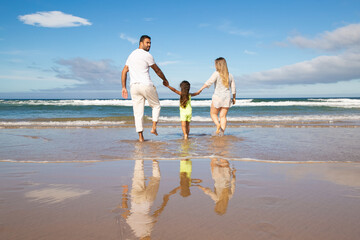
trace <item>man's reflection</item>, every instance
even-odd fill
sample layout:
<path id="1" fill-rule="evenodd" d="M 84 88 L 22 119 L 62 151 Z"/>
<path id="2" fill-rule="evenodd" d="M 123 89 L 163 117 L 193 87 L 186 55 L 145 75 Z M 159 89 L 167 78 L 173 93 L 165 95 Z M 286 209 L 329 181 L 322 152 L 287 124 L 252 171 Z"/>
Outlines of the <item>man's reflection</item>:
<path id="1" fill-rule="evenodd" d="M 146 186 L 144 170 L 144 160 L 135 160 L 134 175 L 132 181 L 132 187 L 130 195 L 131 203 L 131 207 L 128 211 L 127 199 L 127 185 L 123 187 L 122 203 L 119 208 L 127 209 L 121 216 L 124 218 L 133 231 L 136 237 L 140 239 L 150 239 L 151 233 L 159 215 L 164 209 L 167 203 L 168 199 L 164 199 L 164 201 L 160 208 L 152 214 L 150 212 L 153 204 L 156 198 L 158 192 L 160 181 L 160 171 L 158 161 L 153 160 L 152 165 L 152 176 L 149 181 L 148 185 Z"/>
<path id="2" fill-rule="evenodd" d="M 219 159 L 212 159 L 210 164 L 211 168 L 212 177 L 214 181 L 214 192 L 210 188 L 206 188 L 200 185 L 198 186 L 203 192 L 211 197 L 215 201 L 215 206 L 214 210 L 217 214 L 221 215 L 225 214 L 227 209 L 229 200 L 231 199 L 234 193 L 235 189 L 235 175 L 236 169 L 231 170 L 230 165 L 228 161 L 223 159 L 217 160 Z"/>

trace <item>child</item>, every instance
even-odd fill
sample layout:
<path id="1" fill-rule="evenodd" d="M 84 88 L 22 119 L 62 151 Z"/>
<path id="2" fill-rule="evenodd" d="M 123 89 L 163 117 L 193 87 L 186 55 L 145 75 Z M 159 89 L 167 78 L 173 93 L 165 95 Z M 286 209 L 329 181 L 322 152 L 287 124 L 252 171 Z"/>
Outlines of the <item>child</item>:
<path id="1" fill-rule="evenodd" d="M 182 81 L 180 84 L 181 91 L 179 91 L 169 85 L 168 88 L 179 95 L 180 95 L 180 115 L 182 130 L 184 135 L 184 139 L 188 139 L 188 137 L 190 129 L 190 123 L 192 115 L 191 98 L 192 96 L 196 96 L 200 94 L 201 90 L 195 93 L 189 93 L 190 87 L 190 83 L 187 81 Z"/>

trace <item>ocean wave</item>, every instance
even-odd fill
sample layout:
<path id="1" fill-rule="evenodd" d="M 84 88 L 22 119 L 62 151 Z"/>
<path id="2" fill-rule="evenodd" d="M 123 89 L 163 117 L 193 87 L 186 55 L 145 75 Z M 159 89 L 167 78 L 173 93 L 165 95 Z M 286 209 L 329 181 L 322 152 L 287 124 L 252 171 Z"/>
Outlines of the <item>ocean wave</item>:
<path id="1" fill-rule="evenodd" d="M 257 117 L 253 116 L 247 117 L 227 117 L 227 121 L 240 122 L 294 122 L 315 121 L 323 121 L 327 122 L 344 121 L 360 121 L 360 115 L 308 115 L 294 116 L 288 115 L 286 116 L 265 116 Z M 198 122 L 212 122 L 212 119 L 209 117 L 193 116 L 191 121 Z M 160 116 L 159 120 L 166 122 L 176 122 L 180 121 L 180 117 L 164 117 Z"/>
<path id="2" fill-rule="evenodd" d="M 249 116 L 229 117 L 227 118 L 229 122 L 249 123 L 304 123 L 319 122 L 330 123 L 341 122 L 360 121 L 360 115 L 304 115 L 298 116 L 289 115 L 285 116 Z M 121 127 L 130 124 L 129 120 L 123 121 L 115 120 L 111 121 L 97 120 L 70 120 L 72 121 L 65 120 L 49 119 L 47 120 L 38 120 L 28 121 L 24 120 L 16 121 L 12 120 L 6 121 L 0 121 L 0 128 L 43 127 L 57 127 L 61 128 L 72 127 Z M 180 116 L 159 116 L 159 122 L 166 123 L 180 122 Z M 212 122 L 211 117 L 196 116 L 192 116 L 192 122 L 207 123 Z M 151 117 L 145 116 L 146 121 L 151 121 Z"/>
<path id="3" fill-rule="evenodd" d="M 126 122 L 122 121 L 0 121 L 0 127 L 37 127 L 35 126 L 42 127 L 87 127 L 106 126 L 120 126 L 124 124 Z"/>
<path id="4" fill-rule="evenodd" d="M 237 99 L 235 107 L 258 107 L 297 106 L 320 107 L 354 108 L 360 108 L 360 99 L 341 98 L 319 99 L 312 98 L 310 99 L 302 99 L 298 100 L 294 99 L 275 99 L 277 100 L 269 99 Z M 0 100 L 0 104 L 15 105 L 19 106 L 22 105 L 37 106 L 35 105 L 54 106 L 123 106 L 132 107 L 132 100 L 127 100 L 113 99 L 111 100 Z M 192 99 L 192 107 L 209 107 L 211 104 L 211 99 Z M 179 107 L 179 100 L 171 99 L 166 100 L 159 100 L 162 107 Z M 146 101 L 146 107 L 148 104 Z"/>

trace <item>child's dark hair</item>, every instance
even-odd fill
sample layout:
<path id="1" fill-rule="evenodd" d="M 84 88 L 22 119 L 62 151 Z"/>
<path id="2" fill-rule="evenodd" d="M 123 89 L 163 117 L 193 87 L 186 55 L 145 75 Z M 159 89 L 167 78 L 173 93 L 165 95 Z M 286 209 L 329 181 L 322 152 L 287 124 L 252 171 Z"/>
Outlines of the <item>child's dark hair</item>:
<path id="1" fill-rule="evenodd" d="M 185 108 L 189 99 L 190 83 L 187 81 L 182 81 L 180 84 L 181 93 L 180 98 L 180 106 L 184 108 Z"/>

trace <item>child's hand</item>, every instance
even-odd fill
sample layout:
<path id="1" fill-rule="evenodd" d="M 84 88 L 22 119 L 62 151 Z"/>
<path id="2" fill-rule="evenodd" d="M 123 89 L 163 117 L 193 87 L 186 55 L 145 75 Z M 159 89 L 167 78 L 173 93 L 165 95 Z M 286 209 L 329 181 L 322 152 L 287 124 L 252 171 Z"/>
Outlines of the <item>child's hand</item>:
<path id="1" fill-rule="evenodd" d="M 163 80 L 163 85 L 167 87 L 169 86 L 169 84 L 168 80 Z"/>

